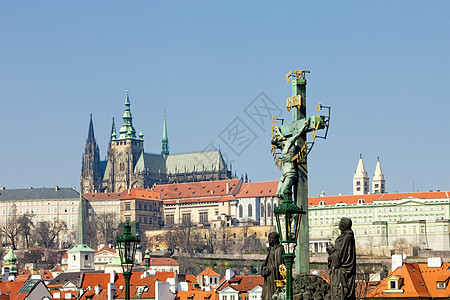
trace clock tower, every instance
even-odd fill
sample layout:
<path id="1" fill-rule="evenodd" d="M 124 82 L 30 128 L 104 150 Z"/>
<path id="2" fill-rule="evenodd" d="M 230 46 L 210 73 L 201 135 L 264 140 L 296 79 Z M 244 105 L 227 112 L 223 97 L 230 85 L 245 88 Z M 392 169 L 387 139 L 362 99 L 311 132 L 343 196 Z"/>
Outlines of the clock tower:
<path id="1" fill-rule="evenodd" d="M 118 192 L 133 187 L 142 187 L 135 179 L 134 170 L 137 162 L 143 150 L 143 135 L 142 130 L 137 137 L 136 132 L 132 122 L 131 106 L 127 89 L 125 105 L 125 110 L 123 116 L 123 124 L 117 135 L 117 133 L 114 124 L 112 130 L 111 139 L 108 152 L 107 163 L 109 166 L 109 174 L 104 174 L 109 177 L 107 190 L 111 192 Z"/>

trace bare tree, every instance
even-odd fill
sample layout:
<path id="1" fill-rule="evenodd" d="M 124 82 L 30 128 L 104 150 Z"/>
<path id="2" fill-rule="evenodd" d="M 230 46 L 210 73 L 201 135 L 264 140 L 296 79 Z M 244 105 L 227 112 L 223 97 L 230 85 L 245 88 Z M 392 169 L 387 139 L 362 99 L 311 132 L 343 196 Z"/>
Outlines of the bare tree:
<path id="1" fill-rule="evenodd" d="M 10 242 L 11 246 L 15 251 L 16 247 L 16 243 L 18 238 L 20 234 L 20 232 L 18 224 L 18 220 L 19 218 L 17 214 L 17 208 L 15 204 L 13 204 L 10 210 L 8 207 L 8 212 L 7 216 L 6 221 L 2 222 L 1 227 L 0 225 L 0 230 L 6 237 Z"/>
<path id="2" fill-rule="evenodd" d="M 118 225 L 118 221 L 114 213 L 108 213 L 100 213 L 96 215 L 95 222 L 98 234 L 98 237 L 101 242 L 106 245 L 110 244 L 114 244 L 116 236 L 116 232 Z"/>
<path id="3" fill-rule="evenodd" d="M 226 227 L 222 227 L 224 228 L 221 228 L 220 237 L 219 237 L 221 242 L 220 245 L 220 249 L 222 252 L 222 253 L 226 254 L 230 252 L 233 239 L 235 239 L 234 234 L 236 234 L 232 232 L 231 228 Z"/>
<path id="4" fill-rule="evenodd" d="M 396 254 L 401 254 L 399 255 L 405 254 L 407 253 L 410 247 L 410 245 L 406 239 L 404 238 L 399 238 L 394 241 L 394 247 Z"/>
<path id="5" fill-rule="evenodd" d="M 32 219 L 35 215 L 31 213 L 26 213 L 18 217 L 17 224 L 20 234 L 25 242 L 25 248 L 29 248 L 30 244 L 30 238 L 33 227 L 33 223 Z"/>
<path id="6" fill-rule="evenodd" d="M 57 220 L 53 222 L 47 221 L 41 221 L 36 224 L 36 232 L 39 242 L 47 248 L 54 248 L 58 246 L 58 242 L 60 233 L 67 231 L 67 224 L 63 221 L 59 221 Z"/>
<path id="7" fill-rule="evenodd" d="M 258 237 L 257 236 L 256 231 L 255 233 L 245 238 L 244 241 L 243 248 L 242 246 L 241 252 L 252 253 L 259 253 L 263 247 L 263 246 L 260 240 L 256 238 Z"/>

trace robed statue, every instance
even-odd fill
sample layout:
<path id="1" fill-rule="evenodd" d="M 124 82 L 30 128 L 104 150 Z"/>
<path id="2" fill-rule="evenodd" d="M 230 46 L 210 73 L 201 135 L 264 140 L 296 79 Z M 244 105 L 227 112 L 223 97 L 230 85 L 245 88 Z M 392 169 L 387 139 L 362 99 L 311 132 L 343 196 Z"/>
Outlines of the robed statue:
<path id="1" fill-rule="evenodd" d="M 330 245 L 326 248 L 329 255 L 328 262 L 331 290 L 331 300 L 355 300 L 355 294 L 356 260 L 356 250 L 354 234 L 351 228 L 352 224 L 351 219 L 343 217 L 338 225 L 341 233 L 336 239 L 334 246 Z"/>
<path id="2" fill-rule="evenodd" d="M 263 289 L 262 294 L 262 300 L 271 300 L 273 295 L 276 290 L 276 285 L 275 280 L 282 280 L 282 276 L 279 270 L 280 265 L 284 264 L 283 257 L 282 258 L 283 251 L 283 247 L 280 243 L 279 238 L 279 234 L 275 232 L 271 232 L 268 237 L 269 243 L 268 253 L 266 259 L 261 267 L 261 272 L 264 279 Z"/>

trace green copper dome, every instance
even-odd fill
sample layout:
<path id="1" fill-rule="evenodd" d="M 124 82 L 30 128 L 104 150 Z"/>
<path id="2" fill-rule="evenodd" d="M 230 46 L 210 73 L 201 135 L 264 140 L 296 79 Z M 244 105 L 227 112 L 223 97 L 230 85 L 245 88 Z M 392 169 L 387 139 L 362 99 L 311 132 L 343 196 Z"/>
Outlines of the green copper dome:
<path id="1" fill-rule="evenodd" d="M 7 265 L 13 264 L 17 263 L 18 256 L 14 253 L 12 248 L 10 248 L 10 251 L 4 257 L 4 264 Z"/>

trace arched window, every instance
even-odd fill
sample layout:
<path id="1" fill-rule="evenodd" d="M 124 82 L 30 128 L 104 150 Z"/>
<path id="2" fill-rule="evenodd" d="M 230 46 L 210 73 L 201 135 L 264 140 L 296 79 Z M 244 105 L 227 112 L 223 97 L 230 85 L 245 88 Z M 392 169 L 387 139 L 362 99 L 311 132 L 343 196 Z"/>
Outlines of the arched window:
<path id="1" fill-rule="evenodd" d="M 261 205 L 261 218 L 264 218 L 265 212 L 265 208 L 264 210 L 265 207 L 263 203 Z"/>
<path id="2" fill-rule="evenodd" d="M 271 204 L 269 202 L 267 205 L 267 217 L 269 218 L 273 217 L 272 216 Z"/>
<path id="3" fill-rule="evenodd" d="M 249 218 L 252 217 L 252 205 L 250 204 L 248 204 L 248 216 Z"/>
<path id="4" fill-rule="evenodd" d="M 239 218 L 242 218 L 243 216 L 243 209 L 242 205 L 239 205 Z"/>
<path id="5" fill-rule="evenodd" d="M 120 163 L 119 166 L 119 171 L 124 171 L 124 163 Z"/>

